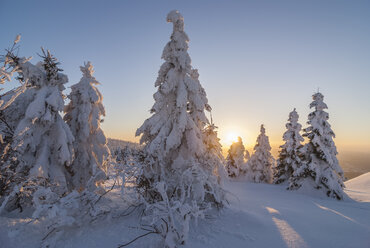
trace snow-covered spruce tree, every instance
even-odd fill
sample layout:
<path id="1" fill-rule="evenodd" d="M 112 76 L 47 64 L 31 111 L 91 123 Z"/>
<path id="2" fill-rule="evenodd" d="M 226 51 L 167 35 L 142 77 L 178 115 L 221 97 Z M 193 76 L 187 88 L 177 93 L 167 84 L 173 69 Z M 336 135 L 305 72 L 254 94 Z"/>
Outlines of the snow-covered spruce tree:
<path id="1" fill-rule="evenodd" d="M 288 123 L 286 125 L 287 131 L 283 135 L 283 139 L 286 143 L 282 145 L 281 144 L 278 158 L 276 162 L 276 170 L 274 176 L 274 183 L 279 184 L 287 181 L 297 169 L 300 165 L 304 159 L 304 156 L 300 150 L 304 146 L 300 143 L 304 141 L 304 139 L 300 134 L 302 126 L 298 122 L 299 116 L 295 108 L 289 115 Z"/>
<path id="2" fill-rule="evenodd" d="M 93 75 L 94 71 L 92 64 L 88 61 L 85 65 L 80 67 L 83 76 L 79 82 L 71 87 L 71 92 L 68 97 L 70 100 L 69 104 L 65 107 L 65 114 L 64 119 L 68 125 L 75 139 L 73 145 L 75 156 L 71 167 L 73 174 L 73 179 L 72 181 L 74 189 L 82 190 L 88 188 L 94 189 L 96 183 L 105 178 L 106 164 L 110 153 L 107 144 L 107 140 L 100 126 L 102 116 L 105 116 L 105 110 L 102 103 L 103 97 L 96 87 L 99 83 Z"/>
<path id="3" fill-rule="evenodd" d="M 323 110 L 328 108 L 326 104 L 323 102 L 324 97 L 320 92 L 313 94 L 313 101 L 310 105 L 310 108 L 314 108 L 316 110 L 309 114 L 307 123 L 309 127 L 304 129 L 303 136 L 308 138 L 308 142 L 304 147 L 303 152 L 305 152 L 305 159 L 299 168 L 294 171 L 290 181 L 289 189 L 297 189 L 301 187 L 305 184 L 308 184 L 308 187 L 312 187 L 323 190 L 328 197 L 332 197 L 339 200 L 343 198 L 344 194 L 343 189 L 343 172 L 336 157 L 337 153 L 337 150 L 333 140 L 336 137 L 328 122 L 329 114 Z"/>
<path id="4" fill-rule="evenodd" d="M 247 162 L 250 158 L 250 154 L 246 148 L 245 150 L 245 161 Z"/>
<path id="5" fill-rule="evenodd" d="M 193 218 L 201 217 L 205 211 L 213 205 L 221 206 L 223 202 L 223 192 L 214 173 L 214 164 L 206 159 L 208 151 L 204 141 L 204 127 L 209 123 L 204 111 L 210 110 L 205 92 L 198 79 L 199 74 L 196 70 L 192 69 L 191 60 L 187 51 L 189 38 L 184 31 L 184 19 L 178 11 L 171 11 L 167 17 L 167 21 L 173 23 L 173 32 L 170 40 L 164 48 L 162 57 L 165 61 L 160 68 L 155 85 L 159 89 L 154 95 L 155 102 L 151 110 L 152 116 L 143 123 L 136 133 L 137 137 L 142 134 L 140 142 L 145 144 L 144 150 L 149 156 L 137 181 L 139 190 L 146 204 L 146 214 L 150 216 L 150 222 L 158 226 L 162 223 L 162 228 L 160 232 L 164 238 L 166 246 L 173 247 L 177 244 L 185 243 L 189 228 L 189 221 Z"/>
<path id="6" fill-rule="evenodd" d="M 257 138 L 257 143 L 254 147 L 254 152 L 248 161 L 247 165 L 247 169 L 248 177 L 253 181 L 258 183 L 263 182 L 267 183 L 271 183 L 273 178 L 273 173 L 274 159 L 271 154 L 271 147 L 269 143 L 269 139 L 265 133 L 265 129 L 263 125 L 261 125 L 260 134 Z"/>
<path id="7" fill-rule="evenodd" d="M 245 152 L 245 148 L 242 141 L 241 137 L 238 137 L 238 141 L 233 143 L 228 151 L 228 154 L 226 158 L 226 169 L 228 173 L 229 177 L 237 177 L 240 175 L 244 162 Z"/>
<path id="8" fill-rule="evenodd" d="M 15 194 L 27 180 L 26 179 L 27 170 L 20 170 L 18 167 L 19 162 L 17 153 L 12 146 L 15 136 L 15 131 L 19 123 L 25 117 L 27 108 L 35 98 L 37 89 L 42 83 L 45 74 L 42 63 L 35 65 L 29 62 L 31 58 L 21 58 L 16 55 L 18 48 L 16 45 L 20 39 L 20 36 L 17 36 L 12 47 L 6 50 L 6 55 L 1 56 L 1 59 L 4 63 L 0 74 L 0 79 L 1 83 L 11 80 L 12 76 L 16 73 L 17 75 L 16 79 L 20 82 L 21 86 L 10 91 L 1 96 L 0 102 L 3 104 L 0 109 L 0 133 L 2 137 L 0 165 L 0 205 L 5 206 L 3 203 L 4 200 L 11 201 L 9 198 L 10 194 Z M 26 194 L 27 192 L 24 187 L 21 194 Z M 8 204 L 8 207 L 12 205 L 10 209 L 16 205 Z M 17 203 L 18 207 L 22 204 Z M 0 212 L 4 209 L 1 207 Z"/>
<path id="9" fill-rule="evenodd" d="M 214 170 L 213 174 L 218 175 L 220 184 L 224 179 L 228 178 L 227 177 L 227 172 L 226 172 L 224 164 L 225 164 L 225 160 L 222 153 L 222 145 L 220 144 L 220 140 L 217 135 L 217 128 L 213 123 L 211 117 L 211 124 L 207 125 L 204 130 L 204 141 L 208 152 L 206 152 L 206 162 L 210 161 L 213 165 Z"/>
<path id="10" fill-rule="evenodd" d="M 50 53 L 44 51 L 42 67 L 28 67 L 33 71 L 32 75 L 36 76 L 34 79 L 34 86 L 36 90 L 33 101 L 27 107 L 24 117 L 17 126 L 14 133 L 14 138 L 12 142 L 12 148 L 17 152 L 16 156 L 18 164 L 15 170 L 15 182 L 19 178 L 21 183 L 12 188 L 12 191 L 4 201 L 1 208 L 12 209 L 11 205 L 28 205 L 32 200 L 32 195 L 26 195 L 26 185 L 49 184 L 54 185 L 53 190 L 60 195 L 66 192 L 71 185 L 71 173 L 70 165 L 72 158 L 73 152 L 72 148 L 73 136 L 69 128 L 63 120 L 59 113 L 64 107 L 64 97 L 62 93 L 64 89 L 64 84 L 68 81 L 67 76 L 61 73 L 56 59 Z"/>

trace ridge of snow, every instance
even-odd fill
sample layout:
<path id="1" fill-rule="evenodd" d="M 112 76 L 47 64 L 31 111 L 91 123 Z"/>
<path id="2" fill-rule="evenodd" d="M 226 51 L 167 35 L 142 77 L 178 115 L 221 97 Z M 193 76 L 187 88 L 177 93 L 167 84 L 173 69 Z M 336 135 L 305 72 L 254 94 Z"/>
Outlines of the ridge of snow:
<path id="1" fill-rule="evenodd" d="M 365 202 L 370 202 L 370 172 L 361 175 L 345 182 L 345 186 L 346 186 L 345 190 L 347 194 L 350 194 L 352 198 L 358 201 Z"/>

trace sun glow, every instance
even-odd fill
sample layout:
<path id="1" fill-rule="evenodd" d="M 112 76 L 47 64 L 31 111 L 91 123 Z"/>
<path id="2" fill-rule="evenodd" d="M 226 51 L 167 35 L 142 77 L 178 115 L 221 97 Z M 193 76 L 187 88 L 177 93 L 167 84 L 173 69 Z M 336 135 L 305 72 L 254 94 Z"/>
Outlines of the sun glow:
<path id="1" fill-rule="evenodd" d="M 246 138 L 250 137 L 250 133 L 248 129 L 246 128 L 240 128 L 239 126 L 235 125 L 225 125 L 219 128 L 218 137 L 220 138 L 220 142 L 223 148 L 223 151 L 226 152 L 234 142 L 237 142 L 240 136 L 245 147 L 251 142 Z"/>
<path id="2" fill-rule="evenodd" d="M 225 138 L 225 144 L 230 145 L 233 143 L 238 141 L 238 139 L 239 135 L 237 133 L 233 132 L 229 132 L 229 134 L 228 132 Z"/>

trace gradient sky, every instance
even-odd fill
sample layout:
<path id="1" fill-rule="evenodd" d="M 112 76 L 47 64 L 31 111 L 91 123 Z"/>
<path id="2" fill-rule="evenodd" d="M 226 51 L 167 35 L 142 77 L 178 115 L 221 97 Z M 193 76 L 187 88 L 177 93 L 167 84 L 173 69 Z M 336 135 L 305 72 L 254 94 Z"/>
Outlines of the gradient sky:
<path id="1" fill-rule="evenodd" d="M 213 0 L 191 1 L 1 1 L 0 12 L 1 33 L 0 48 L 7 48 L 18 33 L 22 33 L 20 56 L 34 56 L 33 62 L 38 61 L 37 53 L 41 46 L 51 50 L 59 60 L 69 79 L 68 88 L 82 77 L 78 67 L 85 61 L 91 61 L 95 67 L 95 76 L 101 83 L 99 88 L 103 95 L 107 114 L 103 127 L 108 137 L 137 141 L 134 135 L 135 131 L 149 115 L 149 110 L 154 102 L 152 96 L 155 92 L 154 83 L 161 63 L 161 53 L 171 34 L 172 24 L 166 23 L 166 14 L 173 9 L 178 9 L 185 17 L 185 30 L 190 37 L 189 52 L 194 67 L 199 69 L 201 82 L 207 93 L 209 102 L 213 108 L 213 119 L 218 127 L 222 143 L 227 144 L 227 136 L 231 133 L 241 136 L 249 149 L 254 145 L 261 123 L 265 124 L 272 146 L 276 149 L 281 142 L 289 112 L 295 107 L 300 115 L 300 122 L 305 127 L 312 94 L 319 88 L 325 97 L 332 127 L 337 136 L 335 140 L 339 151 L 350 150 L 370 151 L 370 1 L 275 1 L 217 1 Z"/>

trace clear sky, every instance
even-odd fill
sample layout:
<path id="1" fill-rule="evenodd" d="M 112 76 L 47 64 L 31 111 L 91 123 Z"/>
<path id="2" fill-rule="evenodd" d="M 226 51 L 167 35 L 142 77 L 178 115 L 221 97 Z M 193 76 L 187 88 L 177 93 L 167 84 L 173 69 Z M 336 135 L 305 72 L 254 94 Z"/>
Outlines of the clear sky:
<path id="1" fill-rule="evenodd" d="M 152 97 L 156 90 L 154 83 L 161 63 L 161 53 L 171 34 L 172 24 L 166 23 L 166 13 L 177 8 L 185 18 L 185 29 L 190 38 L 189 51 L 193 67 L 199 69 L 201 82 L 207 93 L 209 102 L 213 108 L 213 119 L 218 127 L 222 143 L 230 145 L 228 136 L 240 135 L 248 149 L 254 144 L 259 131 L 260 124 L 264 123 L 272 145 L 276 149 L 281 142 L 289 112 L 295 107 L 300 115 L 300 121 L 305 127 L 312 94 L 319 88 L 325 97 L 332 127 L 337 136 L 335 140 L 339 151 L 348 150 L 370 151 L 370 1 L 313 0 L 309 1 L 221 1 L 211 0 L 189 1 L 33 1 L 1 1 L 0 6 L 0 48 L 7 48 L 18 33 L 22 34 L 20 55 L 33 56 L 36 63 L 40 46 L 50 49 L 60 61 L 70 81 L 67 87 L 78 82 L 81 76 L 79 66 L 85 61 L 91 61 L 95 67 L 95 76 L 101 83 L 100 89 L 103 95 L 107 114 L 103 127 L 108 137 L 137 141 L 134 135 L 136 129 L 150 116 L 149 111 L 154 101 Z"/>

